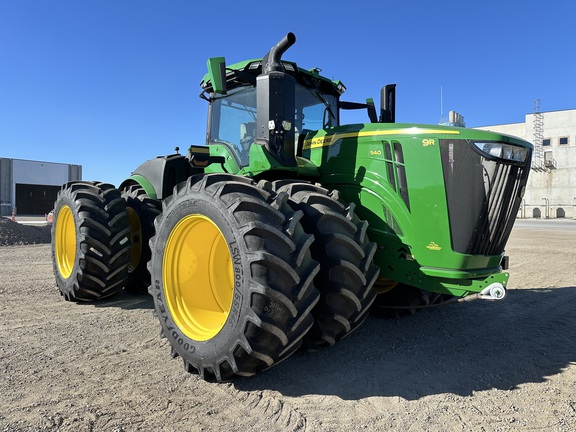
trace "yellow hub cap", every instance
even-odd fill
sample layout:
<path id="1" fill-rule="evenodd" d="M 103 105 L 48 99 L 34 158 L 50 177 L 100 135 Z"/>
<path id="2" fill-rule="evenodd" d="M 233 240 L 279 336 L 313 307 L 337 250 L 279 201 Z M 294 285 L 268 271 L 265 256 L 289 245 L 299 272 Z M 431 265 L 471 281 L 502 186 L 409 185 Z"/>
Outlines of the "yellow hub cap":
<path id="1" fill-rule="evenodd" d="M 190 215 L 181 219 L 171 231 L 166 244 L 163 260 L 163 285 L 168 309 L 178 328 L 191 339 L 198 341 L 204 341 L 212 338 L 222 329 L 230 312 L 234 289 L 234 282 L 232 260 L 226 240 L 218 227 L 208 218 L 202 215 Z"/>
<path id="2" fill-rule="evenodd" d="M 63 206 L 60 210 L 56 220 L 55 235 L 54 244 L 55 242 L 55 258 L 59 273 L 64 279 L 68 279 L 72 272 L 76 258 L 76 230 L 73 215 L 71 209 L 67 206 Z"/>
<path id="3" fill-rule="evenodd" d="M 127 212 L 129 217 L 131 245 L 130 254 L 129 272 L 133 272 L 139 264 L 141 257 L 143 245 L 142 246 L 143 239 L 142 230 L 139 218 L 135 210 L 131 207 L 127 207 Z"/>

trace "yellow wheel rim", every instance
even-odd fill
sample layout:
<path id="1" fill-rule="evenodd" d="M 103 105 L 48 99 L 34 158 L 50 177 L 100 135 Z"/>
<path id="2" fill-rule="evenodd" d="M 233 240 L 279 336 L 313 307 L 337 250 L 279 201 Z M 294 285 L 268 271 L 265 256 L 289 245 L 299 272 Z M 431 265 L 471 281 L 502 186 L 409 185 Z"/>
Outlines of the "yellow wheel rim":
<path id="1" fill-rule="evenodd" d="M 140 261 L 142 252 L 143 244 L 142 245 L 143 239 L 142 230 L 139 217 L 134 209 L 130 207 L 127 207 L 127 212 L 129 217 L 130 229 L 131 246 L 130 253 L 130 262 L 128 268 L 129 272 L 133 272 L 137 267 Z"/>
<path id="2" fill-rule="evenodd" d="M 74 219 L 71 209 L 67 206 L 63 206 L 60 210 L 56 220 L 55 235 L 55 257 L 59 273 L 64 279 L 68 279 L 72 272 L 76 258 L 76 244 L 77 240 Z"/>
<path id="3" fill-rule="evenodd" d="M 202 215 L 190 215 L 181 219 L 169 234 L 164 253 L 163 264 L 163 285 L 168 309 L 178 328 L 188 337 L 197 341 L 204 341 L 212 338 L 222 329 L 230 312 L 234 289 L 233 269 L 231 255 L 226 241 L 220 229 L 208 218 Z"/>

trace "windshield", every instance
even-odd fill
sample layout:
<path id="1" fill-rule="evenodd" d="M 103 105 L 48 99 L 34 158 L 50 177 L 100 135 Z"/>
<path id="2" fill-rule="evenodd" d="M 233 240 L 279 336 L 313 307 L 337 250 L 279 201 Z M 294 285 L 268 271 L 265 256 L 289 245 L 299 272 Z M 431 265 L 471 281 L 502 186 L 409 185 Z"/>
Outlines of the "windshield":
<path id="1" fill-rule="evenodd" d="M 246 86 L 237 88 L 222 96 L 218 95 L 211 103 L 208 144 L 218 143 L 226 145 L 236 157 L 241 167 L 247 166 L 249 162 L 249 148 L 256 138 L 257 127 L 256 100 L 256 87 Z M 338 119 L 337 98 L 333 95 L 327 94 L 296 84 L 295 119 L 295 142 L 302 131 L 318 130 L 338 125 Z"/>

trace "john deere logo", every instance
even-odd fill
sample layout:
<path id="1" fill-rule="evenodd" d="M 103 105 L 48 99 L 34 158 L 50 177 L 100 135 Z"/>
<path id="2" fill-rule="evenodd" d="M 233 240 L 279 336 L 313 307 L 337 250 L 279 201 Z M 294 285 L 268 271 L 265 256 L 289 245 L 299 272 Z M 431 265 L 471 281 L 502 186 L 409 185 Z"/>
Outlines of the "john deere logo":
<path id="1" fill-rule="evenodd" d="M 431 250 L 438 251 L 442 249 L 439 245 L 434 242 L 430 242 L 430 244 L 426 246 L 427 248 Z"/>

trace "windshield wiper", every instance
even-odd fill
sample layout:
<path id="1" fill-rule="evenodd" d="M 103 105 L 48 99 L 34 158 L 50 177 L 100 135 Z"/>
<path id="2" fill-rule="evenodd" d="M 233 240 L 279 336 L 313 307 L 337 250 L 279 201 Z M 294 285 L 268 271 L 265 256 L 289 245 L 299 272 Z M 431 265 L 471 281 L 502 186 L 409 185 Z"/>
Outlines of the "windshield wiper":
<path id="1" fill-rule="evenodd" d="M 319 101 L 323 103 L 326 109 L 330 115 L 336 121 L 336 117 L 332 110 L 330 105 L 323 96 L 318 87 L 314 84 L 316 88 L 314 90 L 308 87 L 306 87 Z"/>

